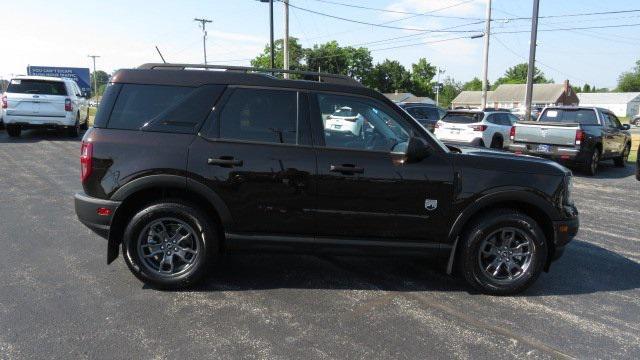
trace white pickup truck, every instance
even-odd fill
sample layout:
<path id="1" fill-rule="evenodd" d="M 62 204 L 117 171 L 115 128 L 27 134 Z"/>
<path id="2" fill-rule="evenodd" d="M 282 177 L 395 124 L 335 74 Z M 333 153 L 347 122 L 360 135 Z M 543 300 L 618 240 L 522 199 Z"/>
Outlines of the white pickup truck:
<path id="1" fill-rule="evenodd" d="M 65 131 L 70 136 L 77 137 L 81 129 L 87 127 L 88 113 L 88 106 L 86 95 L 82 93 L 76 82 L 70 79 L 64 79 L 51 77 L 31 76 L 18 76 L 11 80 L 6 91 L 1 97 L 4 122 L 9 137 L 19 137 L 22 129 L 35 128 L 54 128 Z"/>

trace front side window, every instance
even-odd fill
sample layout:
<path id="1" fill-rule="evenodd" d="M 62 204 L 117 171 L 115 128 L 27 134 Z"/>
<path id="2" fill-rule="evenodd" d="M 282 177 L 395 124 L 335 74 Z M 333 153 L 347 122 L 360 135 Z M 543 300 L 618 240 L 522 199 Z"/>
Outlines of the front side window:
<path id="1" fill-rule="evenodd" d="M 261 89 L 252 89 L 238 88 L 233 91 L 220 114 L 220 138 L 262 142 L 290 144 L 296 144 L 298 131 L 298 93 L 294 91 Z"/>
<path id="2" fill-rule="evenodd" d="M 383 109 L 380 105 L 373 101 L 356 97 L 321 94 L 317 96 L 321 115 L 325 143 L 327 147 L 396 152 L 405 152 L 411 129 L 410 125 L 398 115 Z"/>

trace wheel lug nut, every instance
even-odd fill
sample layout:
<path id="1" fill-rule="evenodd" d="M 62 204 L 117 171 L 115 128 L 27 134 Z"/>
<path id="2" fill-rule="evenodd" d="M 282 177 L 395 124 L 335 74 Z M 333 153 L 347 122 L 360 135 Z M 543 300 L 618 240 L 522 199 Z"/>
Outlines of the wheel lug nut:
<path id="1" fill-rule="evenodd" d="M 174 247 L 174 251 L 177 252 L 178 250 L 177 246 L 175 249 Z"/>

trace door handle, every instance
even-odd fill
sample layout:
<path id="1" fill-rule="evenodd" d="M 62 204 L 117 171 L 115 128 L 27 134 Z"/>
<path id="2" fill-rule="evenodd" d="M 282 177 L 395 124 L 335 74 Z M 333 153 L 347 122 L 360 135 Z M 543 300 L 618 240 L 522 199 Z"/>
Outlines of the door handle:
<path id="1" fill-rule="evenodd" d="M 364 173 L 364 168 L 360 167 L 356 167 L 355 165 L 349 164 L 345 164 L 341 165 L 331 165 L 330 167 L 330 171 L 333 172 L 337 172 L 345 174 L 353 174 L 357 173 L 360 174 Z"/>
<path id="2" fill-rule="evenodd" d="M 239 167 L 243 166 L 243 162 L 244 161 L 235 159 L 231 156 L 222 156 L 218 158 L 209 158 L 207 162 L 209 164 L 207 165 L 212 165 L 231 168 L 232 167 Z"/>

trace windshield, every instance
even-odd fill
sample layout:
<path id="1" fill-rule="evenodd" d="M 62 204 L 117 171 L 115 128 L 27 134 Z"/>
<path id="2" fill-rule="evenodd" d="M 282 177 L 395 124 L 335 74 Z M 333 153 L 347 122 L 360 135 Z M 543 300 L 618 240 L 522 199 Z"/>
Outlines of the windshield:
<path id="1" fill-rule="evenodd" d="M 466 112 L 462 113 L 448 112 L 442 119 L 443 122 L 452 123 L 468 124 L 473 123 L 481 122 L 485 114 L 481 113 L 476 113 Z"/>
<path id="2" fill-rule="evenodd" d="M 335 111 L 331 116 L 334 117 L 355 117 L 359 114 L 358 113 L 353 111 L 353 109 L 349 107 L 342 107 Z"/>
<path id="3" fill-rule="evenodd" d="M 64 82 L 58 81 L 37 80 L 19 79 L 12 79 L 7 89 L 7 93 L 35 94 L 48 95 L 57 95 L 66 96 L 67 94 L 66 88 Z"/>
<path id="4" fill-rule="evenodd" d="M 577 123 L 581 125 L 599 125 L 595 110 L 583 109 L 546 109 L 540 117 L 538 121 L 541 122 L 549 122 L 572 123 Z"/>

